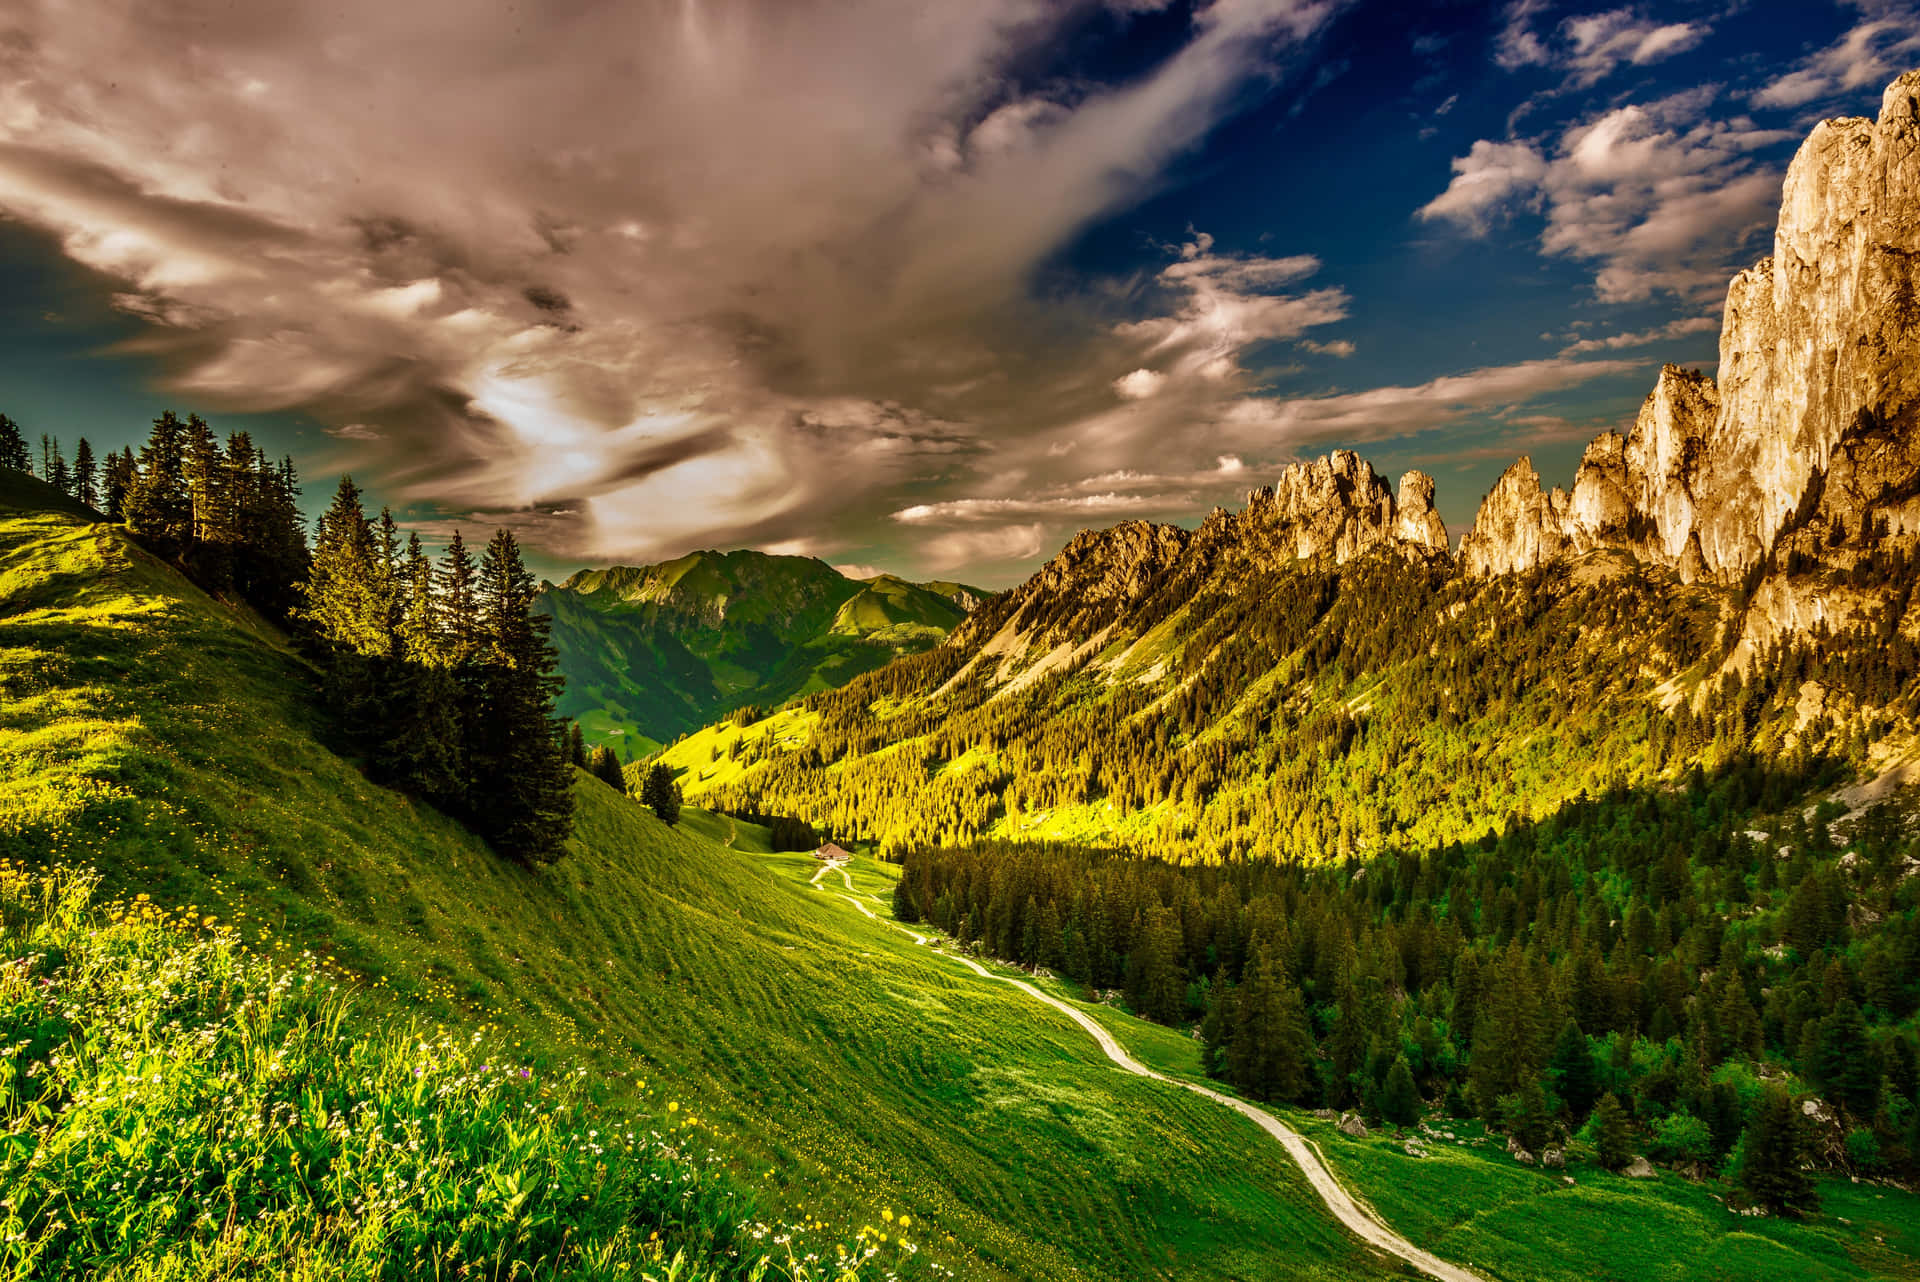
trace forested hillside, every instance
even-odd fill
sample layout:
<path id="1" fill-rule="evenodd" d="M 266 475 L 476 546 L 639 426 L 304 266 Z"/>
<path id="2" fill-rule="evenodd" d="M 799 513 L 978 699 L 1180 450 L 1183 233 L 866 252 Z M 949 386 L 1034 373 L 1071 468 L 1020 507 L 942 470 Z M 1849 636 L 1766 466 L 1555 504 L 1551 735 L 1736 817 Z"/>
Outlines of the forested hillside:
<path id="1" fill-rule="evenodd" d="M 832 688 L 900 656 L 935 646 L 989 594 L 954 583 L 913 584 L 889 575 L 852 580 L 817 559 L 737 551 L 699 552 L 659 565 L 582 571 L 559 585 L 543 585 L 536 607 L 550 618 L 566 688 L 559 701 L 560 713 L 580 723 L 592 744 L 613 747 L 629 759 L 740 707 L 777 705 L 792 697 Z"/>

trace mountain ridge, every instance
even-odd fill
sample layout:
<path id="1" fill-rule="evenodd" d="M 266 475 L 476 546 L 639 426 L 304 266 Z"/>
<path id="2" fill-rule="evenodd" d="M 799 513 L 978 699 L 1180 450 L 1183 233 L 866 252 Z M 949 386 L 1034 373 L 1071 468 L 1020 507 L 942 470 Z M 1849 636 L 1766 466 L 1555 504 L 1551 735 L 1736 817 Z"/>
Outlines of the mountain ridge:
<path id="1" fill-rule="evenodd" d="M 580 720 L 590 741 L 643 752 L 744 705 L 776 705 L 798 694 L 831 688 L 900 654 L 918 653 L 940 642 L 988 593 L 956 583 L 920 585 L 892 575 L 852 579 L 817 558 L 775 555 L 752 550 L 700 551 L 653 565 L 604 567 L 579 571 L 558 584 L 543 583 L 536 608 L 548 615 L 567 688 L 560 702 L 561 715 Z"/>

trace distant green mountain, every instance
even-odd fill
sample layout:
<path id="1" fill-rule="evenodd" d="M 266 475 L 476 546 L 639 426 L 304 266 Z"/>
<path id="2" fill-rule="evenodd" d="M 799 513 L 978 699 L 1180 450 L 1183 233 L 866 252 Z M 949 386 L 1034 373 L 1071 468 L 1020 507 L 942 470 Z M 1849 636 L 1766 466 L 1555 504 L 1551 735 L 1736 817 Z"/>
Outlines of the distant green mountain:
<path id="1" fill-rule="evenodd" d="M 580 723 L 590 740 L 641 753 L 747 705 L 776 705 L 798 695 L 834 688 L 897 657 L 933 648 L 990 594 L 958 583 L 914 584 L 891 575 L 852 580 L 818 559 L 743 551 L 703 551 L 656 565 L 582 571 L 558 585 L 543 585 L 537 608 L 553 620 L 553 637 L 567 684 L 559 712 Z"/>

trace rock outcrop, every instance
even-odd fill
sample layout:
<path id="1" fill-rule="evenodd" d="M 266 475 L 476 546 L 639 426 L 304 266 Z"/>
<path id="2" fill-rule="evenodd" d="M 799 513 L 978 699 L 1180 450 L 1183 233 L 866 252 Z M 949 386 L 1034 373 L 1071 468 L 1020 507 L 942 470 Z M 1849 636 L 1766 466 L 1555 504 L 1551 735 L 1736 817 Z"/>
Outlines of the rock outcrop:
<path id="1" fill-rule="evenodd" d="M 1417 471 L 1405 474 L 1398 503 L 1382 477 L 1355 452 L 1337 449 L 1325 457 L 1287 466 L 1273 485 L 1252 491 L 1238 520 L 1244 534 L 1300 561 L 1328 556 L 1341 564 L 1391 539 L 1438 551 L 1447 550 L 1446 528 L 1432 505 L 1434 487 L 1431 478 Z"/>
<path id="2" fill-rule="evenodd" d="M 1609 432 L 1591 443 L 1569 494 L 1543 491 L 1528 460 L 1515 464 L 1487 497 L 1462 548 L 1463 569 L 1481 575 L 1529 569 L 1565 553 L 1613 546 L 1677 570 L 1684 580 L 1705 576 L 1730 584 L 1772 553 L 1783 534 L 1814 517 L 1855 529 L 1869 517 L 1920 529 L 1920 452 L 1912 432 L 1920 398 L 1920 72 L 1909 72 L 1886 89 L 1878 119 L 1833 119 L 1816 126 L 1788 169 L 1772 255 L 1733 278 L 1727 294 L 1720 345 L 1719 382 L 1667 365 L 1626 439 Z"/>

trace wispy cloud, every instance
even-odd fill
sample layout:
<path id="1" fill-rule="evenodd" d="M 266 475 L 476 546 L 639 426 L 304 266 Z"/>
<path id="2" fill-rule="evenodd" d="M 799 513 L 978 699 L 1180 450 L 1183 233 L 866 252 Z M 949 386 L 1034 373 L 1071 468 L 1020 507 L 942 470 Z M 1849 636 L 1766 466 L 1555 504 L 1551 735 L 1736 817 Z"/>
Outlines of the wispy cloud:
<path id="1" fill-rule="evenodd" d="M 1831 45 L 1814 53 L 1792 70 L 1771 79 L 1751 96 L 1757 107 L 1797 108 L 1848 93 L 1881 86 L 1895 74 L 1911 65 L 1920 53 L 1920 13 L 1907 3 L 1867 3 L 1858 5 L 1863 18 Z"/>

